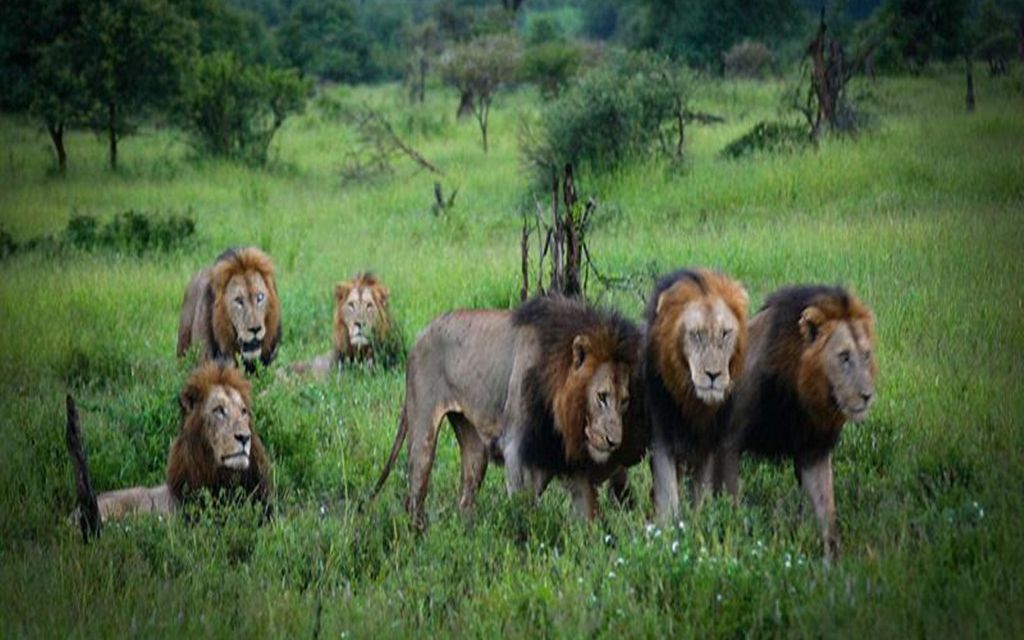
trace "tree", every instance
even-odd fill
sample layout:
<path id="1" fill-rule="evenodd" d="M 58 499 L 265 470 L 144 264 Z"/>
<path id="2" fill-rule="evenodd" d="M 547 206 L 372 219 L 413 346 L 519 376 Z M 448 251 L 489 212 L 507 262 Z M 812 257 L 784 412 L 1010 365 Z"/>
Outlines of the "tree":
<path id="1" fill-rule="evenodd" d="M 406 83 L 409 87 L 411 100 L 422 104 L 425 99 L 426 78 L 432 64 L 441 51 L 442 43 L 440 32 L 436 20 L 429 19 L 417 24 L 407 24 L 403 29 L 402 38 L 407 54 L 405 70 Z"/>
<path id="2" fill-rule="evenodd" d="M 167 107 L 180 96 L 186 70 L 194 59 L 197 40 L 195 24 L 180 15 L 164 0 L 90 0 L 83 9 L 82 22 L 73 39 L 73 54 L 82 66 L 81 74 L 93 107 L 91 122 L 93 128 L 105 134 L 108 139 L 110 168 L 117 170 L 118 141 L 135 130 L 135 120 L 148 111 Z"/>
<path id="3" fill-rule="evenodd" d="M 357 21 L 349 0 L 301 0 L 293 9 L 278 33 L 280 51 L 288 63 L 306 73 L 323 79 L 345 82 L 356 82 L 368 78 L 371 64 L 369 40 Z"/>
<path id="4" fill-rule="evenodd" d="M 197 147 L 208 154 L 259 164 L 266 163 L 268 149 L 274 136 L 289 115 L 302 112 L 310 89 L 310 82 L 300 78 L 295 70 L 281 70 L 261 65 L 246 65 L 233 53 L 216 53 L 201 57 L 196 67 L 195 79 L 184 101 L 183 115 L 185 127 L 192 132 Z"/>
<path id="5" fill-rule="evenodd" d="M 58 172 L 63 175 L 67 167 L 67 153 L 64 142 L 64 134 L 68 126 L 84 117 L 89 108 L 87 87 L 78 71 L 79 62 L 74 55 L 74 47 L 62 37 L 42 48 L 32 76 L 33 93 L 31 112 L 42 120 L 53 145 L 57 160 Z"/>
<path id="6" fill-rule="evenodd" d="M 198 44 L 199 52 L 204 55 L 216 52 L 232 52 L 244 63 L 253 64 L 273 64 L 278 62 L 279 56 L 268 31 L 260 17 L 251 11 L 234 6 L 226 0 L 169 0 L 179 13 L 195 22 L 198 29 Z"/>
<path id="7" fill-rule="evenodd" d="M 933 60 L 949 60 L 962 55 L 965 37 L 967 11 L 969 0 L 889 0 L 878 11 L 886 17 L 893 28 L 889 44 L 895 48 L 912 73 L 919 73 Z"/>
<path id="8" fill-rule="evenodd" d="M 446 83 L 458 89 L 463 96 L 468 95 L 472 96 L 471 108 L 481 130 L 483 148 L 486 153 L 488 147 L 487 132 L 490 108 L 494 94 L 500 87 L 514 79 L 519 71 L 522 49 L 520 41 L 514 35 L 500 34 L 479 37 L 465 44 L 453 47 L 441 57 L 441 74 Z"/>

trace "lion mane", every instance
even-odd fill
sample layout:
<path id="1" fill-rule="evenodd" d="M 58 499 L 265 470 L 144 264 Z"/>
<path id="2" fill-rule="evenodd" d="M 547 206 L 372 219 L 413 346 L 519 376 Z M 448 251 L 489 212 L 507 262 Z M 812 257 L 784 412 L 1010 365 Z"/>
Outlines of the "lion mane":
<path id="1" fill-rule="evenodd" d="M 641 333 L 635 325 L 616 312 L 598 310 L 568 298 L 534 298 L 518 308 L 513 315 L 513 323 L 517 326 L 534 328 L 537 334 L 542 360 L 527 373 L 524 386 L 529 430 L 524 441 L 524 461 L 551 471 L 564 472 L 578 465 L 587 463 L 584 432 L 588 424 L 587 386 L 600 365 L 609 364 L 616 370 L 637 371 L 641 353 Z M 580 370 L 574 372 L 575 364 L 574 341 L 580 334 L 587 337 L 587 356 Z"/>
<path id="2" fill-rule="evenodd" d="M 228 249 L 219 255 L 212 266 L 197 273 L 190 282 L 186 290 L 179 327 L 177 354 L 182 357 L 193 342 L 200 341 L 203 347 L 202 359 L 232 359 L 240 353 L 237 331 L 229 315 L 225 289 L 234 276 L 243 276 L 251 288 L 251 274 L 258 275 L 267 285 L 263 327 L 265 333 L 260 340 L 259 359 L 265 366 L 270 364 L 276 356 L 281 337 L 281 308 L 276 286 L 274 267 L 270 257 L 255 247 Z M 243 357 L 244 367 L 251 373 L 254 369 L 254 363 Z"/>
<path id="3" fill-rule="evenodd" d="M 188 504 L 200 490 L 208 490 L 217 501 L 240 489 L 250 500 L 262 504 L 268 516 L 270 511 L 269 461 L 263 444 L 255 429 L 251 429 L 251 439 L 248 468 L 243 471 L 234 470 L 220 465 L 203 432 L 207 427 L 202 410 L 203 403 L 212 388 L 219 385 L 237 390 L 247 408 L 251 407 L 251 385 L 239 370 L 223 363 L 211 363 L 197 369 L 188 379 L 179 400 L 182 417 L 182 426 L 170 450 L 166 473 L 166 483 L 175 502 L 179 506 Z"/>

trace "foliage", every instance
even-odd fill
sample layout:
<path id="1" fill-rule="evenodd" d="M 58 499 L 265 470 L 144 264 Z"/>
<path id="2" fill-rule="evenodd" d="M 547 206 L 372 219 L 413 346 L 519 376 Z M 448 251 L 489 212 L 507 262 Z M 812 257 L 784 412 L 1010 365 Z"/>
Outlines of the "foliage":
<path id="1" fill-rule="evenodd" d="M 539 184 L 546 184 L 553 170 L 570 163 L 587 170 L 600 171 L 613 169 L 633 159 L 655 152 L 674 157 L 682 156 L 687 104 L 691 88 L 691 76 L 665 58 L 649 53 L 623 53 L 611 57 L 607 63 L 586 72 L 566 91 L 543 110 L 537 130 L 525 130 L 521 144 L 525 161 Z"/>
<path id="2" fill-rule="evenodd" d="M 454 46 L 443 54 L 439 62 L 439 70 L 445 83 L 458 89 L 462 95 L 472 96 L 472 110 L 480 127 L 484 152 L 488 149 L 487 134 L 490 109 L 495 93 L 499 88 L 515 79 L 519 73 L 522 55 L 522 45 L 518 38 L 509 34 L 480 36 L 464 44 Z"/>
<path id="3" fill-rule="evenodd" d="M 642 12 L 638 19 L 639 25 L 635 34 L 631 36 L 634 45 L 654 49 L 675 58 L 680 58 L 697 67 L 720 71 L 724 53 L 732 46 L 746 39 L 761 41 L 773 47 L 802 32 L 803 14 L 794 0 L 760 0 L 755 3 L 738 0 L 637 0 L 637 5 Z"/>
<path id="4" fill-rule="evenodd" d="M 591 38 L 601 40 L 611 40 L 618 31 L 620 19 L 620 3 L 615 0 L 590 0 L 584 4 L 583 23 L 583 32 Z"/>
<path id="5" fill-rule="evenodd" d="M 182 114 L 186 128 L 192 132 L 195 146 L 204 153 L 259 164 L 266 163 L 269 147 L 276 133 L 288 117 L 304 110 L 311 82 L 301 79 L 294 70 L 280 70 L 260 65 L 247 65 L 230 53 L 221 53 L 201 57 L 197 65 L 193 82 L 183 101 Z"/>
<path id="6" fill-rule="evenodd" d="M 884 21 L 892 27 L 884 46 L 899 56 L 904 68 L 914 73 L 920 73 L 933 60 L 948 60 L 963 54 L 966 36 L 965 23 L 969 0 L 887 0 L 878 10 L 875 21 Z M 887 55 L 884 50 L 881 55 Z"/>
<path id="7" fill-rule="evenodd" d="M 968 37 L 972 55 L 982 58 L 988 63 L 990 72 L 994 75 L 1005 73 L 1008 61 L 1014 58 L 1018 44 L 1018 38 L 1024 38 L 1024 34 L 1015 33 L 1015 22 L 1013 13 L 999 6 L 994 0 L 984 0 L 980 6 L 977 17 L 969 26 Z"/>
<path id="8" fill-rule="evenodd" d="M 224 0 L 171 0 L 178 12 L 194 21 L 198 28 L 198 45 L 200 54 L 209 54 L 217 52 L 231 52 L 243 62 L 249 64 L 277 64 L 279 56 L 269 32 L 262 18 L 251 11 L 229 4 Z"/>
<path id="9" fill-rule="evenodd" d="M 768 72 L 773 60 L 772 52 L 764 43 L 750 40 L 745 40 L 734 45 L 725 53 L 723 58 L 725 75 L 735 77 L 761 78 Z"/>
<path id="10" fill-rule="evenodd" d="M 107 135 L 110 167 L 117 169 L 117 141 L 135 130 L 137 120 L 149 111 L 168 107 L 178 97 L 187 72 L 194 60 L 197 38 L 194 24 L 180 15 L 164 0 L 95 0 L 84 5 L 81 24 L 74 37 L 74 55 L 81 65 L 80 73 L 95 106 L 90 119 L 92 128 Z"/>
<path id="11" fill-rule="evenodd" d="M 356 82 L 372 77 L 369 37 L 358 23 L 350 0 L 300 0 L 292 9 L 288 18 L 278 32 L 279 49 L 286 62 L 305 73 L 322 79 L 345 82 Z"/>
<path id="12" fill-rule="evenodd" d="M 774 153 L 797 150 L 807 147 L 810 141 L 806 127 L 789 123 L 773 121 L 760 121 L 752 129 L 727 145 L 722 151 L 723 156 L 734 159 L 761 152 Z"/>
<path id="13" fill-rule="evenodd" d="M 548 98 L 554 97 L 562 91 L 579 70 L 582 60 L 582 51 L 578 45 L 555 41 L 527 47 L 522 60 L 522 78 L 535 84 L 540 88 L 542 95 Z"/>
<path id="14" fill-rule="evenodd" d="M 143 211 L 127 210 L 116 214 L 107 222 L 102 224 L 93 215 L 74 213 L 70 218 L 64 230 L 56 236 L 45 235 L 19 243 L 4 228 L 0 227 L 0 259 L 22 252 L 39 250 L 48 253 L 53 253 L 68 249 L 91 251 L 99 249 L 142 255 L 154 251 L 164 252 L 184 246 L 195 236 L 196 222 L 190 210 L 187 214 L 154 215 Z"/>

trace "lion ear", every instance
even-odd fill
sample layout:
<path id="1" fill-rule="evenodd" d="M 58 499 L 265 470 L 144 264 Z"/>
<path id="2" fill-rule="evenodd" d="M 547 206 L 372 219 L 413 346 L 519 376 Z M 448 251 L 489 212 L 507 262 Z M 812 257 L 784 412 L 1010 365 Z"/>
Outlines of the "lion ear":
<path id="1" fill-rule="evenodd" d="M 811 306 L 804 309 L 799 320 L 799 326 L 801 334 L 808 343 L 813 343 L 816 338 L 825 319 L 824 313 L 817 307 Z"/>
<path id="2" fill-rule="evenodd" d="M 582 365 L 586 358 L 587 352 L 590 347 L 590 341 L 588 337 L 582 334 L 576 336 L 573 341 L 572 347 L 573 351 L 573 369 L 579 369 Z"/>
<path id="3" fill-rule="evenodd" d="M 187 415 L 192 412 L 199 400 L 199 389 L 192 385 L 188 385 L 182 392 L 179 397 L 179 402 L 183 415 Z"/>
<path id="4" fill-rule="evenodd" d="M 348 296 L 351 289 L 351 285 L 347 282 L 343 282 L 335 285 L 334 294 L 336 300 L 341 301 L 345 300 Z"/>
<path id="5" fill-rule="evenodd" d="M 380 298 L 380 306 L 387 306 L 389 301 L 390 291 L 388 287 L 381 285 L 378 286 L 378 290 Z"/>

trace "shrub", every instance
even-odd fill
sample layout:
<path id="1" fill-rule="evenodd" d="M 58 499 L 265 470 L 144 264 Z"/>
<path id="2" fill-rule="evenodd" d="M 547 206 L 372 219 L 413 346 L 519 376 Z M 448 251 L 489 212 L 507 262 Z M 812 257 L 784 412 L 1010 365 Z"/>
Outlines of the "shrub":
<path id="1" fill-rule="evenodd" d="M 524 79 L 537 85 L 546 98 L 551 98 L 557 96 L 577 73 L 582 59 L 582 52 L 577 45 L 554 41 L 530 47 L 526 50 L 522 63 L 522 73 Z"/>
<path id="2" fill-rule="evenodd" d="M 7 230 L 0 226 L 0 259 L 3 259 L 15 253 L 18 249 L 18 245 L 13 236 Z"/>
<path id="3" fill-rule="evenodd" d="M 195 145 L 200 151 L 216 156 L 236 159 L 255 164 L 265 164 L 271 139 L 289 115 L 303 112 L 310 87 L 310 82 L 299 77 L 296 71 L 275 69 L 260 65 L 245 65 L 232 53 L 219 53 L 202 57 L 198 64 L 193 85 L 185 98 L 184 114 L 185 126 L 192 132 Z"/>
<path id="4" fill-rule="evenodd" d="M 726 76 L 753 78 L 762 78 L 768 71 L 773 60 L 772 52 L 764 43 L 757 41 L 745 40 L 732 46 L 723 56 L 724 68 Z"/>
<path id="5" fill-rule="evenodd" d="M 803 126 L 787 123 L 767 121 L 760 121 L 751 130 L 725 147 L 722 152 L 723 156 L 735 159 L 758 152 L 780 152 L 797 150 L 807 146 L 810 142 L 807 130 Z"/>
<path id="6" fill-rule="evenodd" d="M 521 144 L 525 164 L 532 169 L 536 177 L 546 182 L 555 168 L 571 163 L 590 170 L 611 169 L 636 157 L 653 152 L 672 157 L 681 156 L 690 80 L 689 75 L 665 59 L 649 52 L 612 55 L 605 63 L 586 72 L 556 100 L 550 102 L 542 113 L 537 128 L 524 128 Z"/>
<path id="7" fill-rule="evenodd" d="M 144 213 L 129 210 L 115 215 L 111 221 L 101 227 L 94 216 L 76 214 L 70 219 L 61 239 L 63 245 L 80 249 L 91 250 L 102 248 L 126 251 L 139 254 L 154 250 L 166 251 L 184 244 L 195 232 L 195 221 L 188 215 L 171 215 L 164 217 L 150 216 Z"/>

